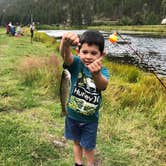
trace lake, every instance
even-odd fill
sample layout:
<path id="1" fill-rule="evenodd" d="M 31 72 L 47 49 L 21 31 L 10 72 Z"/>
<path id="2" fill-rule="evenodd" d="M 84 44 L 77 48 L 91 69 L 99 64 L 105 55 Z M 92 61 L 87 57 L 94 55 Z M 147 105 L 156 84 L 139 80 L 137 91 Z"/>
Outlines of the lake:
<path id="1" fill-rule="evenodd" d="M 112 60 L 118 61 L 126 63 L 132 63 L 142 68 L 145 68 L 149 70 L 153 70 L 157 73 L 161 75 L 166 75 L 166 38 L 160 38 L 142 37 L 127 35 L 122 35 L 123 39 L 124 38 L 131 43 L 130 46 L 127 44 L 113 44 L 108 41 L 106 35 L 105 46 L 105 50 L 109 57 L 111 61 Z M 65 32 L 70 31 L 68 30 L 43 30 L 39 32 L 43 32 L 51 36 L 60 39 Z M 70 30 L 80 35 L 87 30 Z M 135 50 L 142 57 L 140 58 L 135 54 Z M 109 35 L 109 33 L 108 32 L 100 31 L 104 34 Z M 122 40 L 119 36 L 117 40 Z"/>

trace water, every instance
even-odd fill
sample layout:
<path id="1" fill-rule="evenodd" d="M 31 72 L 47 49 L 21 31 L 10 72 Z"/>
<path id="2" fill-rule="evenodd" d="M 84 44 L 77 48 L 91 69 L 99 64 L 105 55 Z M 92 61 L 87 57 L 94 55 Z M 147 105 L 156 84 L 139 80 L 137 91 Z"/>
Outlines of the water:
<path id="1" fill-rule="evenodd" d="M 129 41 L 131 42 L 130 46 L 127 44 L 112 44 L 107 40 L 106 39 L 105 45 L 106 53 L 110 55 L 111 56 L 110 58 L 116 59 L 116 57 L 120 59 L 119 56 L 124 61 L 125 57 L 127 62 L 127 57 L 128 56 L 132 58 L 130 58 L 128 58 L 129 62 L 131 59 L 134 61 L 132 61 L 133 63 L 139 65 L 137 66 L 148 68 L 149 70 L 153 70 L 157 73 L 162 75 L 166 75 L 166 38 L 159 38 L 139 37 L 126 35 L 123 35 L 123 38 L 125 38 Z M 136 55 L 135 51 L 137 51 L 141 58 L 140 57 Z M 134 57 L 135 61 L 133 59 Z"/>
<path id="2" fill-rule="evenodd" d="M 112 60 L 115 59 L 118 61 L 120 61 L 132 63 L 142 68 L 145 68 L 149 70 L 153 70 L 157 73 L 162 75 L 166 75 L 166 38 L 157 38 L 143 37 L 139 37 L 127 35 L 125 35 L 121 36 L 131 42 L 131 46 L 135 51 L 134 51 L 126 44 L 114 44 L 110 43 L 106 38 L 105 43 L 105 50 L 108 55 Z M 49 36 L 52 36 L 57 38 L 60 39 L 64 33 L 68 31 L 69 30 L 45 30 L 40 32 L 46 32 Z M 87 30 L 70 30 L 80 35 Z M 141 59 L 135 54 L 136 50 L 140 56 L 141 54 Z M 121 40 L 120 38 L 117 40 Z"/>

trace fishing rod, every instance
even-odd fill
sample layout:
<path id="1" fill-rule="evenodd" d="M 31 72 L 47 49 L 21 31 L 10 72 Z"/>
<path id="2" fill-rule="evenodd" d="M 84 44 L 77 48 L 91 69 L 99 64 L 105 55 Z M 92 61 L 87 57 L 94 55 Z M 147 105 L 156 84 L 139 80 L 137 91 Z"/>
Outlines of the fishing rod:
<path id="1" fill-rule="evenodd" d="M 110 35 L 109 39 L 112 43 L 116 43 L 117 41 L 117 34 L 123 41 L 127 41 L 126 40 L 119 32 L 115 32 L 114 34 Z M 150 71 L 161 84 L 164 88 L 166 91 L 166 86 L 163 81 L 159 78 L 155 72 L 155 68 L 151 63 L 151 67 L 153 70 L 150 70 Z M 144 59 L 143 60 L 144 55 L 140 53 L 131 46 L 130 43 L 126 42 L 125 42 L 131 50 L 133 50 L 136 56 L 138 56 L 140 58 L 141 62 L 142 63 Z M 147 66 L 149 65 L 147 64 L 146 64 Z"/>

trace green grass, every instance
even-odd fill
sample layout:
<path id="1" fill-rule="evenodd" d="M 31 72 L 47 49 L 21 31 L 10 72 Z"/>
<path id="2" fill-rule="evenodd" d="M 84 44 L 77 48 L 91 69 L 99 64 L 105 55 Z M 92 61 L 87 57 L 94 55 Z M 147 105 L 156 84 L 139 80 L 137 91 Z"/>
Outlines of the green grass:
<path id="1" fill-rule="evenodd" d="M 71 147 L 66 145 L 62 148 L 56 147 L 53 143 L 54 140 L 58 140 L 62 142 L 63 138 L 63 129 L 64 119 L 60 118 L 60 104 L 58 99 L 60 66 L 57 62 L 61 59 L 55 57 L 55 48 L 44 44 L 40 42 L 36 42 L 30 43 L 30 36 L 27 35 L 19 38 L 7 36 L 5 33 L 0 36 L 0 67 L 1 65 L 0 72 L 0 126 L 0 165 L 25 165 L 30 166 L 35 165 L 69 165 L 72 159 Z M 70 158 L 66 162 L 66 155 Z"/>
<path id="2" fill-rule="evenodd" d="M 131 34 L 147 36 L 166 37 L 166 25 L 142 25 L 138 26 L 138 25 L 136 26 L 89 26 L 88 29 L 94 29 L 108 31 L 117 31 L 124 34 Z"/>
<path id="3" fill-rule="evenodd" d="M 105 146 L 101 146 L 102 151 L 104 152 L 103 156 L 110 156 L 105 164 L 110 163 L 110 165 L 129 165 L 133 166 L 138 165 L 155 165 L 165 165 L 165 146 L 166 132 L 165 128 L 166 116 L 166 103 L 165 99 L 166 95 L 166 91 L 159 82 L 152 74 L 148 73 L 144 73 L 135 67 L 126 65 L 121 65 L 105 61 L 105 65 L 111 69 L 112 79 L 110 79 L 109 87 L 107 89 L 104 93 L 103 107 L 101 113 L 101 118 L 99 134 L 99 143 L 101 140 L 101 145 L 105 142 Z"/>
<path id="4" fill-rule="evenodd" d="M 38 41 L 34 41 L 32 45 L 30 42 L 30 36 L 27 34 L 20 38 L 10 37 L 4 34 L 0 35 L 0 130 L 0 165 L 5 166 L 21 165 L 26 166 L 36 166 L 40 165 L 49 166 L 69 166 L 73 165 L 72 142 L 64 140 L 63 136 L 64 128 L 64 119 L 59 116 L 61 111 L 58 91 L 59 87 L 61 67 L 62 62 L 58 52 L 58 44 L 54 41 L 52 46 L 52 39 L 48 39 L 44 36 L 46 43 Z M 110 71 L 111 76 L 107 90 L 103 92 L 103 102 L 100 114 L 100 119 L 97 143 L 96 156 L 101 166 L 164 166 L 166 163 L 165 159 L 166 155 L 165 143 L 166 137 L 166 131 L 165 127 L 166 119 L 166 94 L 165 90 L 152 74 L 144 72 L 135 67 L 126 65 L 122 65 L 110 62 L 105 59 L 104 64 Z M 54 140 L 59 141 L 63 147 L 53 144 Z M 2 29 L 0 33 L 2 33 L 6 30 Z M 166 85 L 166 79 L 163 80 Z"/>
<path id="5" fill-rule="evenodd" d="M 145 32 L 149 31 L 150 32 L 166 32 L 165 26 L 166 27 L 165 25 L 138 25 L 136 26 L 109 26 L 111 27 L 106 26 L 102 26 L 100 27 L 104 27 L 108 29 L 110 28 L 111 29 L 128 30 L 137 31 L 141 31 Z"/>
<path id="6" fill-rule="evenodd" d="M 162 37 L 166 37 L 166 25 L 142 25 L 124 26 L 120 26 L 112 25 L 108 26 L 104 25 L 98 26 L 88 26 L 74 27 L 58 26 L 60 27 L 55 26 L 45 25 L 39 25 L 39 27 L 37 28 L 42 29 L 51 30 L 56 29 L 54 30 L 65 29 L 69 30 L 72 29 L 90 29 L 101 30 L 115 32 L 113 31 L 118 31 L 119 33 L 128 34 L 132 34 L 145 36 Z"/>

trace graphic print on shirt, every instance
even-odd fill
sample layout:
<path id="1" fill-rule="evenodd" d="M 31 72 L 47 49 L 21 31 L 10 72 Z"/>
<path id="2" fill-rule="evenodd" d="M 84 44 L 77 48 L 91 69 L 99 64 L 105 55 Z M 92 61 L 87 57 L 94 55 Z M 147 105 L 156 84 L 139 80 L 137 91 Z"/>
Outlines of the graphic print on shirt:
<path id="1" fill-rule="evenodd" d="M 78 79 L 75 86 L 74 87 L 72 94 L 70 98 L 70 100 L 68 104 L 69 107 L 77 112 L 78 112 L 84 115 L 92 115 L 97 109 L 100 103 L 101 95 L 99 91 L 97 89 L 96 91 L 96 86 L 92 78 L 85 76 L 85 74 L 81 72 L 80 72 L 78 76 Z"/>

